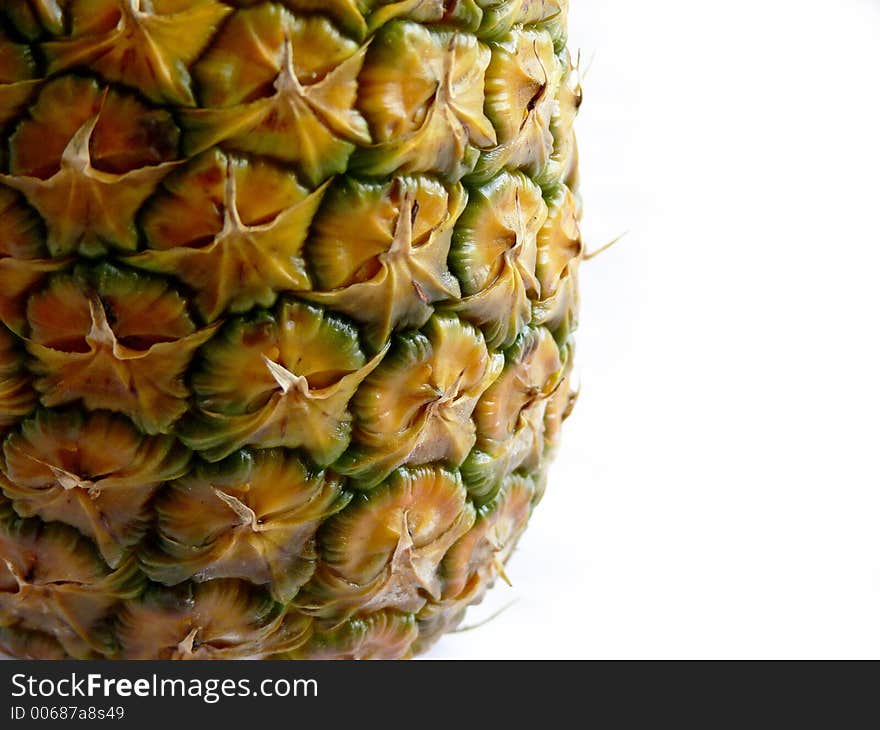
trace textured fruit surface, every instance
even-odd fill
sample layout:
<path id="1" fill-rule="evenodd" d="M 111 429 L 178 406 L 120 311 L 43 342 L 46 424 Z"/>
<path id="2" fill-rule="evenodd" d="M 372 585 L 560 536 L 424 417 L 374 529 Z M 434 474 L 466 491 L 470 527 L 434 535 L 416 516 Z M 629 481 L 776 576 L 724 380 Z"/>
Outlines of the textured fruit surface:
<path id="1" fill-rule="evenodd" d="M 203 659 L 246 658 L 392 659 L 410 657 L 450 630 L 499 578 L 545 488 L 547 469 L 573 401 L 571 380 L 581 244 L 573 120 L 581 100 L 577 74 L 566 48 L 567 0 L 4 0 L 0 5 L 0 535 L 0 652 L 31 658 Z"/>

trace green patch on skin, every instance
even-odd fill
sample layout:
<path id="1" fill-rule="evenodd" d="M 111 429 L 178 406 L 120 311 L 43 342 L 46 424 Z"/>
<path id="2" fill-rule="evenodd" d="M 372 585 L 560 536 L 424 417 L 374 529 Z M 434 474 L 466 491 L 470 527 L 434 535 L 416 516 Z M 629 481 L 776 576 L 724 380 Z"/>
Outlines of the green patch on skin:
<path id="1" fill-rule="evenodd" d="M 385 610 L 376 612 L 364 617 L 355 617 L 333 627 L 333 622 L 327 622 L 328 627 L 317 628 L 310 641 L 298 650 L 284 658 L 293 659 L 395 660 L 408 658 L 411 654 L 411 648 L 420 633 L 414 615 Z"/>

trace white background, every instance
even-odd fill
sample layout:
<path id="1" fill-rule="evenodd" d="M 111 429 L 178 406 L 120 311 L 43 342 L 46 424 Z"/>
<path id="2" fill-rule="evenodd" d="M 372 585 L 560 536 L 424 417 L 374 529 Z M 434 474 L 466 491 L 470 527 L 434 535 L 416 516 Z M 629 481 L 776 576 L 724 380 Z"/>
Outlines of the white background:
<path id="1" fill-rule="evenodd" d="M 430 656 L 437 658 L 880 658 L 880 186 L 880 0 L 571 0 L 573 44 L 594 60 L 587 76 L 581 125 L 586 237 L 593 248 L 628 230 L 620 245 L 586 265 L 579 361 L 582 393 L 547 495 L 508 570 L 516 588 L 500 586 L 464 622 L 473 624 L 515 599 L 515 605 L 481 629 L 444 638 Z"/>

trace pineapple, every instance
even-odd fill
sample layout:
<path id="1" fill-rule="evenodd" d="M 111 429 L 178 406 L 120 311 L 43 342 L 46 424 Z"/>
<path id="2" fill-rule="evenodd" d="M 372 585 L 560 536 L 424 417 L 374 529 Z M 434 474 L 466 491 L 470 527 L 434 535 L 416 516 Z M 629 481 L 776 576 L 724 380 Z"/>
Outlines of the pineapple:
<path id="1" fill-rule="evenodd" d="M 580 99 L 578 79 L 566 48 L 567 0 L 3 0 L 0 13 L 0 456 L 0 651 L 32 658 L 405 658 L 423 650 L 455 625 L 499 577 L 544 490 L 547 469 L 572 402 L 572 337 L 576 324 L 578 264 L 582 259 L 573 121 Z"/>

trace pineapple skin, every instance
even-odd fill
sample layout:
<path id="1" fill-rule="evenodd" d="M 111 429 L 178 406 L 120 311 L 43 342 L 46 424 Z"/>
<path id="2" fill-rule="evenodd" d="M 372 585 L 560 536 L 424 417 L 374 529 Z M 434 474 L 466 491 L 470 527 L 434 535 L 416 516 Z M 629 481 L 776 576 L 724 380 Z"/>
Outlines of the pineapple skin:
<path id="1" fill-rule="evenodd" d="M 498 578 L 544 491 L 547 469 L 573 401 L 571 378 L 581 244 L 573 120 L 580 102 L 578 78 L 566 48 L 567 0 L 5 0 L 0 7 L 0 520 L 0 652 L 27 658 L 200 659 L 392 659 L 412 657 L 455 626 Z"/>

